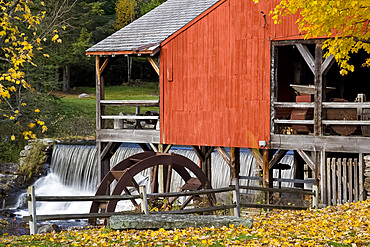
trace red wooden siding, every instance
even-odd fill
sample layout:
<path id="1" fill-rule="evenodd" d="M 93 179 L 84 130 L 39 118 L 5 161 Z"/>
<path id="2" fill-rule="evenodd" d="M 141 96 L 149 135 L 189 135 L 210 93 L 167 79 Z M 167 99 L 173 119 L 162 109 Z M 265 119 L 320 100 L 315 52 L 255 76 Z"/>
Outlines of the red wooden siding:
<path id="1" fill-rule="evenodd" d="M 297 28 L 293 21 L 285 21 L 285 25 L 273 25 L 268 14 L 271 8 L 277 1 L 263 1 L 257 5 L 251 0 L 226 0 L 218 3 L 212 10 L 205 13 L 164 42 L 161 49 L 161 142 L 174 144 L 189 145 L 229 146 L 257 148 L 260 140 L 269 141 L 270 135 L 270 45 L 272 39 L 288 39 L 297 36 Z M 264 28 L 264 20 L 261 11 L 266 14 L 267 24 Z"/>

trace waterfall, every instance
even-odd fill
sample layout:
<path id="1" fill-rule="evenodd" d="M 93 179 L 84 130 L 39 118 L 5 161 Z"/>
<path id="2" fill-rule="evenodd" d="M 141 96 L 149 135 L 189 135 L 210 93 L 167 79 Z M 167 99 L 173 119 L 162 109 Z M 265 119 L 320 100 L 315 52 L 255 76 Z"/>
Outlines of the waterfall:
<path id="1" fill-rule="evenodd" d="M 36 195 L 43 196 L 58 196 L 81 195 L 94 195 L 100 180 L 99 173 L 99 167 L 96 166 L 96 146 L 68 145 L 55 145 L 52 155 L 50 167 L 50 173 L 45 177 L 41 178 L 34 184 Z M 68 203 L 52 202 L 44 202 L 37 205 L 37 214 L 87 213 L 92 202 L 72 202 Z M 229 173 L 229 167 L 218 152 L 214 151 L 211 156 L 212 162 L 212 188 L 228 187 L 230 178 Z M 248 150 L 241 149 L 240 156 L 240 167 L 242 176 L 255 176 L 256 164 L 255 160 Z M 142 149 L 134 145 L 126 145 L 119 148 L 115 153 L 111 159 L 112 167 L 120 161 L 136 153 L 142 152 Z M 181 147 L 174 147 L 169 151 L 184 156 L 199 165 L 199 160 L 196 154 L 191 148 Z M 172 176 L 171 187 L 171 191 L 176 191 L 183 185 L 183 181 L 178 174 L 174 172 Z M 150 168 L 135 177 L 135 178 L 150 185 Z M 293 178 L 294 169 L 282 171 L 282 178 Z M 286 155 L 281 162 L 293 166 L 293 155 Z M 247 185 L 256 186 L 259 182 L 255 180 L 240 180 L 241 185 Z M 118 210 L 127 210 L 127 206 L 122 206 L 122 201 L 117 207 Z M 290 182 L 281 184 L 286 187 L 291 186 Z M 274 177 L 278 177 L 278 171 L 274 169 Z"/>

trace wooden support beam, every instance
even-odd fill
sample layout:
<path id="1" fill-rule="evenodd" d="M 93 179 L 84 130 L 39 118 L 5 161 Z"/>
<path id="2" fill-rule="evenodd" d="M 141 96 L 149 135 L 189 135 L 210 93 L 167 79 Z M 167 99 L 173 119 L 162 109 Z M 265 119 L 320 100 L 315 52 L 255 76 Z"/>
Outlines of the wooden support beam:
<path id="1" fill-rule="evenodd" d="M 311 71 L 315 74 L 315 61 L 312 55 L 306 46 L 302 44 L 299 43 L 295 44 L 295 45 L 302 56 L 306 62 Z"/>
<path id="2" fill-rule="evenodd" d="M 231 160 L 230 169 L 230 184 L 231 184 L 233 180 L 239 178 L 240 168 L 240 148 L 230 147 L 230 162 Z"/>
<path id="3" fill-rule="evenodd" d="M 256 164 L 261 168 L 263 168 L 263 161 L 262 156 L 259 151 L 259 149 L 257 149 L 249 148 L 249 149 L 251 153 L 254 157 L 256 161 Z"/>
<path id="4" fill-rule="evenodd" d="M 138 143 L 138 144 L 142 149 L 144 151 L 151 151 L 151 150 L 148 146 L 147 144 L 143 143 Z"/>
<path id="5" fill-rule="evenodd" d="M 114 154 L 117 150 L 121 144 L 122 143 L 110 142 L 104 147 L 100 155 L 100 159 L 102 160 L 106 159 L 110 159 Z"/>
<path id="6" fill-rule="evenodd" d="M 99 74 L 101 75 L 106 67 L 107 67 L 109 60 L 108 56 L 104 61 L 101 67 L 99 67 Z"/>
<path id="7" fill-rule="evenodd" d="M 229 154 L 224 147 L 216 147 L 216 148 L 219 153 L 223 158 L 230 167 L 231 165 L 231 159 Z"/>
<path id="8" fill-rule="evenodd" d="M 311 169 L 311 170 L 316 172 L 316 167 L 315 163 L 311 158 L 305 151 L 301 150 L 297 150 L 297 152 L 307 164 Z"/>
<path id="9" fill-rule="evenodd" d="M 273 181 L 271 177 L 272 173 L 272 169 L 270 172 L 269 165 L 269 151 L 268 149 L 264 149 L 262 150 L 263 154 L 263 168 L 263 187 L 266 188 L 272 187 L 273 183 Z M 265 197 L 265 201 L 268 205 L 270 202 L 270 192 L 266 192 Z"/>
<path id="10" fill-rule="evenodd" d="M 278 150 L 277 152 L 271 160 L 270 159 L 269 166 L 270 171 L 276 163 L 277 164 L 285 155 L 288 151 L 289 150 Z"/>
<path id="11" fill-rule="evenodd" d="M 158 63 L 159 62 L 156 62 L 153 58 L 148 56 L 147 58 L 148 60 L 151 64 L 154 69 L 159 76 L 160 74 L 160 67 Z"/>
<path id="12" fill-rule="evenodd" d="M 172 148 L 172 144 L 166 144 L 164 149 L 163 153 L 168 153 L 171 148 Z"/>
<path id="13" fill-rule="evenodd" d="M 269 150 L 267 149 L 263 149 L 263 187 L 269 187 L 269 171 L 270 173 L 269 164 Z"/>
<path id="14" fill-rule="evenodd" d="M 203 163 L 205 158 L 201 150 L 202 149 L 198 147 L 200 146 L 192 146 L 193 149 L 199 159 L 201 163 Z"/>
<path id="15" fill-rule="evenodd" d="M 315 54 L 315 69 L 314 82 L 315 86 L 314 101 L 314 134 L 316 136 L 322 136 L 323 134 L 322 123 L 322 105 L 323 97 L 322 88 L 323 84 L 322 79 L 322 60 L 323 54 L 322 47 L 322 43 L 318 43 L 317 45 L 316 43 Z"/>
<path id="16" fill-rule="evenodd" d="M 364 155 L 363 153 L 359 153 L 359 200 L 361 200 L 361 201 L 366 199 L 366 192 L 364 186 L 364 172 L 365 168 Z"/>
<path id="17" fill-rule="evenodd" d="M 158 145 L 157 145 L 153 143 L 149 143 L 150 146 L 154 152 L 158 152 Z"/>
<path id="18" fill-rule="evenodd" d="M 331 55 L 327 57 L 322 64 L 321 73 L 321 74 L 325 75 L 334 63 L 335 61 L 333 55 Z"/>

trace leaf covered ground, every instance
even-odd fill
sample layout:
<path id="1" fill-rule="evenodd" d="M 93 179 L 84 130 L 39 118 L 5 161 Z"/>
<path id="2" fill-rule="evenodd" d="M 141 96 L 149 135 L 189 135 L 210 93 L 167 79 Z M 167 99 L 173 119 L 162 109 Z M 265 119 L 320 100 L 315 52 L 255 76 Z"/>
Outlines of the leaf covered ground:
<path id="1" fill-rule="evenodd" d="M 351 246 L 370 246 L 370 200 L 366 201 L 329 207 L 317 210 L 297 211 L 278 210 L 252 217 L 254 221 L 252 229 L 231 226 L 219 228 L 199 228 L 177 229 L 167 231 L 163 229 L 141 231 L 137 230 L 117 231 L 106 228 L 75 231 L 64 231 L 60 233 L 17 237 L 11 236 L 3 236 L 0 240 L 0 246 Z"/>

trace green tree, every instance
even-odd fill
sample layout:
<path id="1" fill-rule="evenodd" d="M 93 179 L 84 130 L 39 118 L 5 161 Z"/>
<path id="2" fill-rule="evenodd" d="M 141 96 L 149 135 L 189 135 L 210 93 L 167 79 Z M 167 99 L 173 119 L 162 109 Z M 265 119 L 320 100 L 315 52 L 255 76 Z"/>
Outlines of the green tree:
<path id="1" fill-rule="evenodd" d="M 142 6 L 140 10 L 142 15 L 143 15 L 149 12 L 153 9 L 165 2 L 167 1 L 165 0 L 150 0 L 142 4 Z"/>
<path id="2" fill-rule="evenodd" d="M 326 57 L 332 54 L 339 65 L 341 69 L 340 73 L 344 75 L 354 70 L 354 66 L 348 63 L 351 53 L 357 53 L 361 48 L 370 54 L 370 33 L 369 29 L 370 11 L 370 0 L 348 0 L 344 1 L 334 0 L 283 0 L 270 13 L 275 23 L 281 23 L 283 16 L 299 14 L 297 21 L 300 30 L 304 35 L 304 39 L 324 37 L 328 38 L 323 42 L 323 48 L 327 51 L 324 56 Z M 370 59 L 366 59 L 364 65 L 370 66 Z M 258 2 L 258 0 L 253 1 Z"/>
<path id="3" fill-rule="evenodd" d="M 137 2 L 134 0 L 117 0 L 116 5 L 116 9 L 115 7 L 117 18 L 116 16 L 116 21 L 114 25 L 115 29 L 117 29 L 117 30 L 122 28 L 134 20 L 135 20 L 135 7 L 137 6 Z"/>

